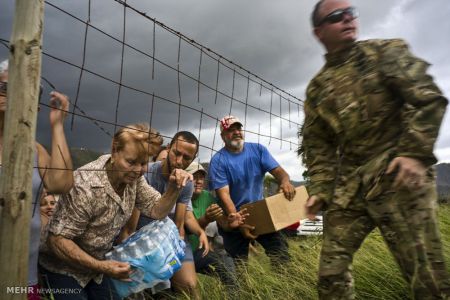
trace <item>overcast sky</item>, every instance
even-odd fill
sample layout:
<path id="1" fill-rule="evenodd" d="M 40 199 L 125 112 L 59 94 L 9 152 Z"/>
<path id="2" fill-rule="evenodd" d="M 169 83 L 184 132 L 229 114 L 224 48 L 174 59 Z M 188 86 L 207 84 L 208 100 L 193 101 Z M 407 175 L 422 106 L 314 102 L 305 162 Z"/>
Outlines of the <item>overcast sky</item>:
<path id="1" fill-rule="evenodd" d="M 176 1 L 172 0 L 134 0 L 127 3 L 150 16 L 256 74 L 265 80 L 303 100 L 305 89 L 309 81 L 322 66 L 324 50 L 312 35 L 309 15 L 316 0 L 215 0 Z M 414 53 L 432 64 L 429 71 L 448 99 L 450 95 L 450 19 L 450 6 L 447 0 L 422 1 L 418 0 L 353 1 L 360 12 L 360 38 L 404 38 Z M 141 93 L 124 88 L 121 93 L 117 123 L 150 122 L 151 93 L 176 102 L 180 101 L 177 72 L 159 63 L 155 63 L 155 77 L 152 81 L 152 60 L 145 53 L 152 55 L 153 23 L 129 10 L 126 16 L 126 42 L 141 52 L 126 47 L 124 55 L 123 83 L 146 93 Z M 297 124 L 301 124 L 303 117 L 299 112 L 298 101 L 276 89 L 261 88 L 253 77 L 249 85 L 248 107 L 245 128 L 250 131 L 275 137 L 271 139 L 247 133 L 247 141 L 258 141 L 266 145 L 294 180 L 300 180 L 302 171 L 301 162 L 295 155 Z M 83 63 L 83 49 L 85 25 L 51 6 L 46 4 L 44 27 L 44 51 L 58 58 L 79 66 Z M 118 86 L 91 74 L 83 73 L 78 104 L 88 115 L 102 121 L 114 123 Z M 88 29 L 85 68 L 118 82 L 120 76 L 121 44 L 93 29 Z M 219 95 L 205 86 L 201 86 L 199 99 L 197 83 L 182 74 L 180 80 L 181 102 L 216 118 L 226 115 L 230 110 L 230 100 L 225 96 Z M 217 131 L 214 139 L 216 121 L 193 110 L 182 108 L 179 128 L 200 135 L 201 144 L 200 161 L 208 161 L 212 152 L 209 148 L 220 149 L 222 144 Z M 123 7 L 113 0 L 91 0 L 91 24 L 121 40 L 123 26 Z M 70 119 L 66 124 L 70 147 L 85 147 L 107 152 L 110 146 L 110 138 L 88 120 L 76 117 L 72 132 L 69 128 Z M 75 100 L 80 70 L 63 62 L 44 56 L 42 74 L 60 90 Z M 178 117 L 178 106 L 156 98 L 153 106 L 152 125 L 168 137 L 177 131 Z M 229 69 L 221 65 L 219 76 L 219 91 L 242 101 L 246 100 L 247 72 L 236 67 L 233 92 L 233 66 Z M 156 58 L 176 69 L 178 60 L 178 38 L 156 25 Z M 196 79 L 198 75 L 200 50 L 182 41 L 179 70 Z M 446 113 L 435 153 L 440 161 L 450 161 L 450 114 Z M 1 0 L 0 19 L 0 38 L 10 40 L 15 1 Z M 87 20 L 89 1 L 85 0 L 48 1 L 82 20 Z M 202 55 L 201 82 L 215 89 L 217 76 L 217 60 Z M 39 114 L 38 140 L 48 144 L 48 112 L 44 107 Z M 245 105 L 234 101 L 230 111 L 245 120 Z M 0 45 L 0 58 L 7 58 L 7 49 Z M 271 110 L 274 115 L 280 115 L 280 100 L 282 120 L 265 112 Z M 114 132 L 114 126 L 104 125 L 109 132 Z"/>

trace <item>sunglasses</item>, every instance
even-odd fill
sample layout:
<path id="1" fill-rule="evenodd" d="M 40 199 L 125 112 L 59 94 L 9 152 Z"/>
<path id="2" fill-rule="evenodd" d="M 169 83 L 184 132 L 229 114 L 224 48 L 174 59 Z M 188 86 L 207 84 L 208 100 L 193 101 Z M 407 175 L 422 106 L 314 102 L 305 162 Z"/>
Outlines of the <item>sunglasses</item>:
<path id="1" fill-rule="evenodd" d="M 6 82 L 0 81 L 0 95 L 5 96 L 7 96 L 8 82 Z M 43 93 L 43 87 L 41 84 L 39 92 L 39 99 L 40 99 Z"/>
<path id="2" fill-rule="evenodd" d="M 321 26 L 323 24 L 327 22 L 331 24 L 337 23 L 342 21 L 347 13 L 353 20 L 359 16 L 358 12 L 355 7 L 347 7 L 349 8 L 340 9 L 336 10 L 329 14 L 320 21 L 317 26 Z"/>

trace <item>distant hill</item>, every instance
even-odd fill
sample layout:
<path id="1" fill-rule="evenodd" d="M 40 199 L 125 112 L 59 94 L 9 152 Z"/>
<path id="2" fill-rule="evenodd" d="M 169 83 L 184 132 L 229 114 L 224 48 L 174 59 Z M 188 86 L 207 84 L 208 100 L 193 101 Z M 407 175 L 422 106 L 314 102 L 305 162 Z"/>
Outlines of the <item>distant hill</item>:
<path id="1" fill-rule="evenodd" d="M 437 189 L 439 200 L 442 203 L 450 203 L 450 164 L 448 163 L 440 163 L 442 164 L 438 164 L 435 166 L 436 172 L 436 179 Z"/>
<path id="2" fill-rule="evenodd" d="M 437 177 L 437 185 L 450 185 L 450 163 L 440 163 L 442 164 L 438 164 L 435 166 Z"/>
<path id="3" fill-rule="evenodd" d="M 275 179 L 272 175 L 266 174 L 265 178 L 264 179 L 264 196 L 266 197 L 271 196 L 278 193 L 279 187 L 279 186 Z M 303 185 L 306 183 L 303 181 L 293 181 L 291 180 L 292 185 L 295 187 L 297 187 L 301 185 Z"/>
<path id="4" fill-rule="evenodd" d="M 440 203 L 450 203 L 450 163 L 443 163 L 435 165 L 436 175 L 436 182 L 438 197 Z M 265 184 L 265 189 L 266 195 L 271 195 L 277 192 L 278 185 L 274 182 L 268 180 Z M 305 183 L 304 181 L 294 182 L 296 181 L 291 181 L 294 186 L 296 187 L 300 185 L 304 185 Z"/>
<path id="5" fill-rule="evenodd" d="M 74 167 L 74 169 L 76 169 L 90 162 L 95 160 L 104 153 L 91 150 L 84 148 L 71 148 L 70 150 L 73 163 Z"/>
<path id="6" fill-rule="evenodd" d="M 104 153 L 92 150 L 90 150 L 86 148 L 70 148 L 69 151 L 70 151 L 73 164 L 73 169 L 75 170 L 80 167 L 90 162 L 95 160 L 100 156 L 104 154 Z M 50 152 L 51 147 L 47 145 L 43 145 L 49 154 Z"/>
<path id="7" fill-rule="evenodd" d="M 441 203 L 450 203 L 450 163 L 442 163 L 435 166 L 436 174 L 436 180 L 438 196 Z M 91 150 L 84 148 L 72 148 L 70 149 L 74 166 L 74 170 L 98 158 L 103 153 Z M 265 185 L 265 195 L 271 195 L 277 192 L 278 185 L 270 180 L 266 180 Z M 306 182 L 300 181 L 291 181 L 294 186 L 296 187 L 305 183 Z M 207 170 L 209 166 L 209 162 L 202 162 L 203 167 Z"/>
<path id="8" fill-rule="evenodd" d="M 292 181 L 291 179 L 291 183 L 292 183 L 294 187 L 299 187 L 297 186 L 305 185 L 306 183 L 306 181 Z"/>

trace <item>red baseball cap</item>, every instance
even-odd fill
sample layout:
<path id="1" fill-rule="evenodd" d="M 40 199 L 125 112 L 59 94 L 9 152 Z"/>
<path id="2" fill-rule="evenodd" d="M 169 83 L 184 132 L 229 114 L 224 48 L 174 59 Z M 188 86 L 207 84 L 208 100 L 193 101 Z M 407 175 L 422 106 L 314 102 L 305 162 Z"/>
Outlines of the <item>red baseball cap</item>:
<path id="1" fill-rule="evenodd" d="M 226 130 L 230 128 L 232 125 L 237 123 L 243 126 L 239 119 L 236 117 L 230 115 L 223 117 L 220 121 L 220 131 Z"/>

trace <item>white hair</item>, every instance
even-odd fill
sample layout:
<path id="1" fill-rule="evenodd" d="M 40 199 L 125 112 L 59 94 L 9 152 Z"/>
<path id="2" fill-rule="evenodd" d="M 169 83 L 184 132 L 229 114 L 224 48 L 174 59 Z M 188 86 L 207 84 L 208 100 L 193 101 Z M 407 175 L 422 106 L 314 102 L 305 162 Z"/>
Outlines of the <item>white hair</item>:
<path id="1" fill-rule="evenodd" d="M 9 65 L 8 60 L 5 60 L 1 62 L 0 65 L 0 74 L 2 74 L 8 71 L 8 69 Z"/>

